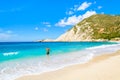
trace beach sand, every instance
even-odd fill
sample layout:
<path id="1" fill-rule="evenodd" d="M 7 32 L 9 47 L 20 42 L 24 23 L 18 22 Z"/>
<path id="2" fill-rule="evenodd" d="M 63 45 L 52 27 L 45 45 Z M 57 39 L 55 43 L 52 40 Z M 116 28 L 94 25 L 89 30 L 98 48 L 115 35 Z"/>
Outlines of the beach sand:
<path id="1" fill-rule="evenodd" d="M 69 66 L 62 69 L 56 70 L 57 71 L 46 72 L 39 75 L 30 75 L 21 77 L 15 80 L 120 80 L 120 51 L 118 51 L 113 54 L 103 54 L 105 55 L 98 56 L 94 58 L 88 62 L 84 64 L 81 64 Z"/>

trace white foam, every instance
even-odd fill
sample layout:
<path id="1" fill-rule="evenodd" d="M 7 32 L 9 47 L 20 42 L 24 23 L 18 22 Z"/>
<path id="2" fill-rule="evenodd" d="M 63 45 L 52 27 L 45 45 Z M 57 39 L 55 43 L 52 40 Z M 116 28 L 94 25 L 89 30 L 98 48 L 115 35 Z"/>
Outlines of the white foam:
<path id="1" fill-rule="evenodd" d="M 87 48 L 85 49 L 97 49 L 106 48 L 110 47 L 119 46 L 120 44 L 113 44 L 109 45 L 104 45 L 98 46 Z"/>
<path id="2" fill-rule="evenodd" d="M 5 56 L 17 55 L 19 53 L 17 52 L 9 52 L 7 53 L 3 53 L 4 57 Z"/>
<path id="3" fill-rule="evenodd" d="M 120 49 L 120 44 L 115 44 L 113 45 L 104 45 L 96 47 L 90 48 L 88 48 L 84 50 L 76 52 L 73 52 L 66 54 L 53 55 L 48 58 L 49 57 L 43 56 L 45 57 L 40 57 L 24 59 L 14 61 L 10 61 L 5 63 L 2 63 L 0 66 L 0 80 L 14 80 L 14 79 L 24 75 L 35 74 L 39 74 L 45 72 L 56 70 L 64 67 L 67 66 L 75 64 L 81 64 L 87 62 L 94 57 L 94 56 L 99 55 L 106 52 L 106 53 L 111 52 L 113 52 Z"/>
<path id="4" fill-rule="evenodd" d="M 64 67 L 70 65 L 81 63 L 87 62 L 88 60 L 92 58 L 93 54 L 89 54 L 89 56 L 87 53 L 81 54 L 83 53 L 79 54 L 79 52 L 74 52 L 76 53 L 64 54 L 50 56 L 50 58 L 45 57 L 41 57 L 28 59 L 24 59 L 17 61 L 12 61 L 4 63 L 3 62 L 0 66 L 0 78 L 1 78 L 0 80 L 13 80 L 18 77 L 25 75 L 34 74 L 39 74 L 45 72 L 56 70 Z"/>

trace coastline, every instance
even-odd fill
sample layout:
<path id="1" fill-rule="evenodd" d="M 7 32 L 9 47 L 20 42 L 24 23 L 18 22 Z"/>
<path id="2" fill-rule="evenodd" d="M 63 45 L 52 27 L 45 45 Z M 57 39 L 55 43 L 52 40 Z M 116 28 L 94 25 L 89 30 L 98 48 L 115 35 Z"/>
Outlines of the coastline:
<path id="1" fill-rule="evenodd" d="M 30 75 L 21 77 L 16 79 L 17 80 L 81 80 L 79 79 L 86 80 L 104 80 L 102 79 L 107 80 L 120 80 L 119 73 L 120 75 L 120 69 L 119 71 L 120 63 L 119 65 L 120 59 L 120 50 L 116 52 L 111 54 L 105 54 L 98 56 L 94 57 L 93 59 L 86 63 L 82 64 L 77 64 L 66 67 L 55 71 L 46 72 L 38 75 Z"/>

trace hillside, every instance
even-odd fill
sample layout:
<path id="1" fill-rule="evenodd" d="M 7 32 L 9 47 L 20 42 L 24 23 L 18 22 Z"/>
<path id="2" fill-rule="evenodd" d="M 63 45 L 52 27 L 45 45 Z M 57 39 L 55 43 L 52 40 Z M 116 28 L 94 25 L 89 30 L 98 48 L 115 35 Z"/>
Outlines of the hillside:
<path id="1" fill-rule="evenodd" d="M 104 14 L 98 14 L 94 15 L 90 17 L 85 19 L 77 24 L 65 33 L 61 35 L 61 36 L 56 39 L 56 41 L 98 41 L 113 40 L 120 40 L 120 16 L 102 15 Z"/>

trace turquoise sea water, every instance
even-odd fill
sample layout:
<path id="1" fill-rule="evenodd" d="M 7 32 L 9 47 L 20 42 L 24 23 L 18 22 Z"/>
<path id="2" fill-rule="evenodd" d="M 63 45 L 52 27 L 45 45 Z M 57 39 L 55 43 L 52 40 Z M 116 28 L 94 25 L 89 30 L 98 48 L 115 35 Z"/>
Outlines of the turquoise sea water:
<path id="1" fill-rule="evenodd" d="M 82 63 L 86 62 L 92 58 L 93 56 L 98 55 L 104 52 L 104 53 L 113 52 L 119 49 L 120 49 L 120 45 L 119 43 L 111 42 L 1 42 L 0 45 L 0 80 L 13 80 L 17 77 L 24 75 L 33 74 L 37 74 L 48 71 L 57 69 L 68 65 Z M 50 54 L 49 59 L 46 55 L 46 48 L 50 48 Z"/>
<path id="2" fill-rule="evenodd" d="M 87 48 L 97 46 L 103 45 L 103 44 L 105 45 L 112 44 L 114 43 L 106 42 L 51 42 L 53 43 L 49 42 L 39 42 L 41 43 L 37 42 L 8 42 L 4 43 L 0 43 L 0 62 L 11 60 L 15 59 L 26 58 L 40 56 L 45 56 L 46 54 L 46 48 L 50 48 L 50 54 L 52 55 L 63 54 L 73 51 L 77 51 Z"/>

